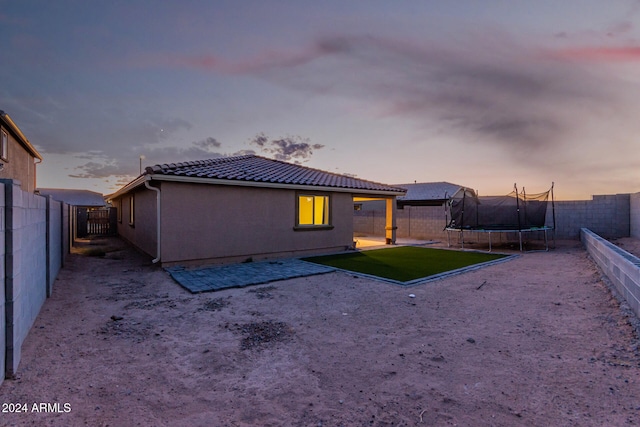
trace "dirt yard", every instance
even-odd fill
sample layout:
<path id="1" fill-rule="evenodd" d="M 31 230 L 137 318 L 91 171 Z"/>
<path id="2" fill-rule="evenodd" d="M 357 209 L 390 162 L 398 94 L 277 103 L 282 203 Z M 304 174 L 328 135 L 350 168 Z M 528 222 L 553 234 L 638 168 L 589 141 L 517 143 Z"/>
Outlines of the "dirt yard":
<path id="1" fill-rule="evenodd" d="M 25 343 L 17 377 L 0 385 L 0 400 L 5 404 L 19 404 L 27 413 L 1 413 L 0 424 L 22 426 L 490 426 L 613 426 L 640 425 L 640 353 L 635 321 L 613 296 L 579 242 L 559 242 L 557 250 L 525 254 L 512 261 L 408 289 L 339 272 L 194 296 L 179 286 L 162 270 L 134 251 L 112 245 L 102 257 L 97 245 L 85 255 L 70 256 Z M 634 242 L 619 240 L 617 244 L 631 250 Z"/>

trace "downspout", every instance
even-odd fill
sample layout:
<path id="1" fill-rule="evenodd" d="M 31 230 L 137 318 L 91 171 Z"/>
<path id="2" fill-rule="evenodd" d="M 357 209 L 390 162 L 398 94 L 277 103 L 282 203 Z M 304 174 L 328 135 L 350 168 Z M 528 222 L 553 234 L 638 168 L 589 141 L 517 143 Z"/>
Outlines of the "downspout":
<path id="1" fill-rule="evenodd" d="M 160 222 L 161 218 L 161 214 L 160 205 L 161 199 L 160 195 L 161 193 L 159 188 L 151 186 L 149 180 L 145 180 L 145 187 L 156 192 L 157 221 L 157 245 L 156 258 L 152 260 L 152 263 L 156 263 L 160 261 L 161 255 L 161 226 Z"/>
<path id="2" fill-rule="evenodd" d="M 35 157 L 34 158 L 34 167 L 33 182 L 33 186 L 34 192 L 37 188 L 37 164 L 41 164 L 43 160 L 41 158 Z"/>

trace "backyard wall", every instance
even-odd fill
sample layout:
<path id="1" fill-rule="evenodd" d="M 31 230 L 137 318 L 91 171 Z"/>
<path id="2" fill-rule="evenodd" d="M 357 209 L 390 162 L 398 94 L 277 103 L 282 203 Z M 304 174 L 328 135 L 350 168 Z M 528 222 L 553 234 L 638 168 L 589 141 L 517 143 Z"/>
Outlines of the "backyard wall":
<path id="1" fill-rule="evenodd" d="M 22 344 L 34 322 L 47 296 L 49 288 L 62 265 L 64 257 L 62 239 L 63 228 L 62 221 L 62 204 L 20 189 L 20 181 L 14 180 L 0 179 L 0 210 L 2 217 L 0 221 L 0 248 L 3 262 L 0 262 L 0 274 L 5 289 L 1 296 L 2 301 L 0 350 L 2 366 L 5 377 L 12 377 L 16 372 L 20 361 Z"/>
<path id="2" fill-rule="evenodd" d="M 409 238 L 429 240 L 432 239 L 446 239 L 446 232 L 443 230 L 446 224 L 444 206 L 406 206 L 402 209 L 396 209 L 397 238 Z M 354 211 L 354 233 L 362 235 L 377 236 L 385 236 L 386 214 L 385 210 L 375 210 L 368 210 Z"/>
<path id="3" fill-rule="evenodd" d="M 640 238 L 640 193 L 635 194 L 595 195 L 592 200 L 576 201 L 555 201 L 555 239 L 579 239 L 581 228 L 588 228 L 601 236 L 608 238 L 629 237 L 632 229 Z M 442 240 L 447 239 L 447 234 L 443 230 L 446 224 L 443 206 L 431 207 L 406 206 L 397 210 L 398 237 L 428 240 Z M 361 210 L 354 212 L 354 233 L 362 235 L 384 236 L 385 212 L 380 210 Z M 549 201 L 546 224 L 552 227 L 554 216 L 552 206 Z"/>
<path id="4" fill-rule="evenodd" d="M 640 193 L 635 193 L 630 195 L 630 237 L 640 238 Z"/>
<path id="5" fill-rule="evenodd" d="M 581 239 L 587 251 L 613 284 L 618 292 L 626 301 L 638 317 L 640 317 L 640 259 L 625 251 L 589 230 L 584 227 L 581 231 Z"/>
<path id="6" fill-rule="evenodd" d="M 53 200 L 49 195 L 46 200 L 47 206 L 46 236 L 47 256 L 48 267 L 47 270 L 47 297 L 51 296 L 53 289 L 53 285 L 58 274 L 64 263 L 64 257 L 69 251 L 69 245 L 64 243 L 69 240 L 64 237 L 68 235 L 68 207 L 65 203 Z"/>
<path id="7" fill-rule="evenodd" d="M 630 237 L 630 194 L 617 194 L 615 195 L 594 195 L 592 200 L 582 201 L 565 201 L 555 202 L 556 230 L 556 239 L 579 239 L 581 228 L 587 228 L 600 236 L 607 238 Z"/>

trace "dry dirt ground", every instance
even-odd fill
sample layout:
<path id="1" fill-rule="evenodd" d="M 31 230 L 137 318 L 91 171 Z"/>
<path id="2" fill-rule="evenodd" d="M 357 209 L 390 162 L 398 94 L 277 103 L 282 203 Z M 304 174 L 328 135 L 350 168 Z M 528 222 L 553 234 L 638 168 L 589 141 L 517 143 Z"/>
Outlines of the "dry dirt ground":
<path id="1" fill-rule="evenodd" d="M 27 413 L 0 413 L 0 425 L 57 426 L 571 426 L 613 426 L 640 425 L 640 358 L 635 320 L 615 298 L 579 242 L 558 242 L 556 250 L 524 254 L 512 261 L 408 289 L 339 272 L 193 296 L 174 282 L 165 272 L 131 249 L 111 246 L 105 256 L 71 255 L 25 342 L 18 376 L 0 385 L 0 402 L 27 405 Z M 34 412 L 33 404 L 46 403 L 53 412 Z M 630 250 L 635 242 L 622 240 L 616 243 Z"/>

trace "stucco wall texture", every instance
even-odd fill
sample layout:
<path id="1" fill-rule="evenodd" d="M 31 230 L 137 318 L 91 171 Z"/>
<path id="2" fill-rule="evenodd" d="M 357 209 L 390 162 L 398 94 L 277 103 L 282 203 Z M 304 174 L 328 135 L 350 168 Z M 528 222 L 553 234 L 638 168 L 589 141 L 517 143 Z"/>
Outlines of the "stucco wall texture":
<path id="1" fill-rule="evenodd" d="M 161 262 L 162 266 L 236 262 L 340 251 L 353 244 L 353 200 L 350 193 L 310 193 L 330 195 L 331 229 L 300 230 L 296 228 L 296 200 L 299 194 L 309 193 L 286 189 L 263 188 L 163 181 L 151 184 L 161 189 Z M 151 190 L 145 189 L 135 192 L 135 222 L 133 226 L 128 225 L 129 194 L 121 197 L 117 203 L 122 207 L 122 221 L 118 225 L 119 234 L 146 253 L 156 256 L 156 193 Z"/>

